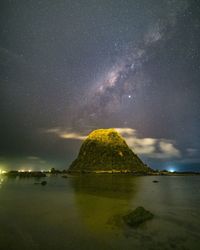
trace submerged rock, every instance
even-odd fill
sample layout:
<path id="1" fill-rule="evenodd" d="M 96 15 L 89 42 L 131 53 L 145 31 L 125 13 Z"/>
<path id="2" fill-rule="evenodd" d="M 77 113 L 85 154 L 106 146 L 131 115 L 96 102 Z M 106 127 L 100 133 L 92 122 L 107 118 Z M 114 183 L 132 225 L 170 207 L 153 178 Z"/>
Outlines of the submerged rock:
<path id="1" fill-rule="evenodd" d="M 160 181 L 156 180 L 151 181 L 154 183 L 158 183 Z"/>
<path id="2" fill-rule="evenodd" d="M 47 184 L 47 182 L 46 181 L 42 181 L 41 184 L 42 186 L 43 184 L 43 186 Z"/>
<path id="3" fill-rule="evenodd" d="M 67 175 L 63 175 L 62 178 L 68 178 L 68 176 Z"/>
<path id="4" fill-rule="evenodd" d="M 150 212 L 147 210 L 146 210 L 142 207 L 137 207 L 135 210 L 124 216 L 123 217 L 124 222 L 131 227 L 137 227 L 141 224 L 148 220 L 152 219 L 154 215 Z"/>
<path id="5" fill-rule="evenodd" d="M 88 136 L 83 143 L 80 149 L 77 159 L 73 162 L 69 168 L 69 172 L 90 173 L 92 172 L 97 173 L 128 173 L 145 174 L 151 171 L 139 158 L 128 146 L 125 141 L 115 129 L 100 129 L 92 132 Z"/>

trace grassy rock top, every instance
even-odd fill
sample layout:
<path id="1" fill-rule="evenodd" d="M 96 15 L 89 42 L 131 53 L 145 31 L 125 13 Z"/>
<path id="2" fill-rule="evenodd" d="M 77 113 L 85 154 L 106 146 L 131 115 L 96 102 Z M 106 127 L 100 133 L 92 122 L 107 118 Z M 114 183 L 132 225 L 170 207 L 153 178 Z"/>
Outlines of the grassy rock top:
<path id="1" fill-rule="evenodd" d="M 111 128 L 109 129 L 101 129 L 95 130 L 89 134 L 86 140 L 90 140 L 97 141 L 100 143 L 107 144 L 111 144 L 113 146 L 117 145 L 117 146 L 121 145 L 122 146 L 127 146 L 125 141 L 115 129 Z"/>

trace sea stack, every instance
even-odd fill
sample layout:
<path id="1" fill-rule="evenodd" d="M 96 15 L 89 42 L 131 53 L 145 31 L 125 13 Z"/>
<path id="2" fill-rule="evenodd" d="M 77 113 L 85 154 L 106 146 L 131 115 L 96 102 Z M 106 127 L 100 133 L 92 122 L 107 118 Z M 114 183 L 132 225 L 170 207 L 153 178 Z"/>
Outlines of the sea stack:
<path id="1" fill-rule="evenodd" d="M 125 141 L 121 136 L 116 130 L 111 128 L 112 129 L 101 129 L 95 130 L 89 134 L 87 138 L 84 141 L 80 149 L 78 156 L 72 163 L 69 168 L 69 172 L 80 173 L 139 173 L 146 173 L 151 171 L 128 146 Z"/>

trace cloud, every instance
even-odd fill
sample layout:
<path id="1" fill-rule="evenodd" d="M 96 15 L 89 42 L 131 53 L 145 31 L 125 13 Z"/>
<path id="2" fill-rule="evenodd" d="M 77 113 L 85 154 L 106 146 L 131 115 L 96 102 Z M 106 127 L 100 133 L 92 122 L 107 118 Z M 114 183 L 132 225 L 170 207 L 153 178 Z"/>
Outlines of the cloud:
<path id="1" fill-rule="evenodd" d="M 137 132 L 135 129 L 129 128 L 116 128 L 116 129 L 123 137 L 127 143 L 130 148 L 132 148 L 135 153 L 151 158 L 163 159 L 178 158 L 181 156 L 180 150 L 175 147 L 174 142 L 174 141 L 161 138 L 161 139 L 146 137 L 148 138 L 140 138 L 137 136 Z M 54 134 L 61 138 L 66 139 L 80 140 L 84 140 L 87 137 L 86 134 L 78 133 L 79 132 L 74 132 L 69 129 L 55 128 L 51 128 L 53 129 L 48 129 L 44 132 Z"/>
<path id="2" fill-rule="evenodd" d="M 33 156 L 27 156 L 27 159 L 32 160 L 39 160 L 40 158 L 41 157 Z"/>
<path id="3" fill-rule="evenodd" d="M 189 157 L 185 158 L 182 158 L 178 159 L 175 161 L 174 162 L 174 163 L 179 164 L 196 164 L 198 168 L 199 166 L 200 168 L 200 158 L 198 157 L 194 158 Z"/>
<path id="4" fill-rule="evenodd" d="M 198 150 L 195 148 L 187 148 L 186 151 L 188 156 L 190 157 L 194 156 L 198 154 Z"/>
<path id="5" fill-rule="evenodd" d="M 84 140 L 87 137 L 79 133 L 73 132 L 72 133 L 69 129 L 55 128 L 50 128 L 52 129 L 48 129 L 44 132 L 54 134 L 61 138 L 66 139 Z"/>
<path id="6" fill-rule="evenodd" d="M 129 128 L 116 128 L 117 131 L 123 136 L 127 143 L 133 150 L 137 154 L 146 156 L 150 158 L 164 159 L 175 158 L 180 157 L 181 155 L 180 151 L 175 146 L 173 141 L 161 138 L 162 139 L 152 138 L 140 138 L 138 137 L 135 129 Z"/>

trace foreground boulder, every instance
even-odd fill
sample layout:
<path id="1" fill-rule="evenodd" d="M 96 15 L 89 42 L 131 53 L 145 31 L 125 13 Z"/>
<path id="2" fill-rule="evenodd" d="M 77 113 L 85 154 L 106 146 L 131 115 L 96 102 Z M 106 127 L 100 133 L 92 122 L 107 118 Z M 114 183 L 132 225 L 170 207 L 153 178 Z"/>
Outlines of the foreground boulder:
<path id="1" fill-rule="evenodd" d="M 148 220 L 152 219 L 153 218 L 153 214 L 147 210 L 146 210 L 142 207 L 137 207 L 135 210 L 128 214 L 124 216 L 123 217 L 124 222 L 128 225 L 132 227 L 137 227 L 141 224 Z"/>
<path id="2" fill-rule="evenodd" d="M 77 159 L 73 162 L 69 168 L 69 172 L 73 172 L 88 173 L 92 172 L 101 173 L 106 172 L 117 173 L 128 173 L 126 172 L 135 173 L 142 173 L 140 174 L 148 173 L 150 170 L 128 146 L 125 141 L 115 129 L 100 129 L 94 131 L 86 138 L 81 147 Z"/>

